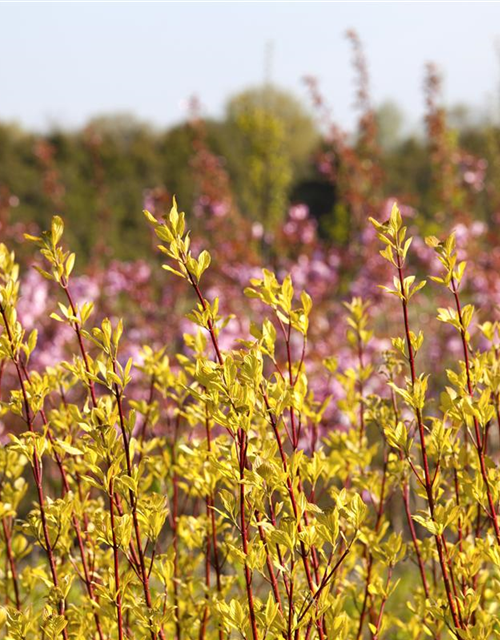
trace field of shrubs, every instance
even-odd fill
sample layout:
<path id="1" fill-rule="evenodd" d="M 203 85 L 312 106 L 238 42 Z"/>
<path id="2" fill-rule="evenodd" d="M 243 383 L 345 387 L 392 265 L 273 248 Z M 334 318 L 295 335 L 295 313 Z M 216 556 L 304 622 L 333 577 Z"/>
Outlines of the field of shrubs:
<path id="1" fill-rule="evenodd" d="M 426 177 L 424 198 L 412 176 L 413 191 L 403 188 L 379 143 L 378 121 L 370 101 L 366 63 L 356 34 L 351 34 L 357 83 L 358 132 L 350 137 L 333 122 L 317 81 L 306 80 L 322 137 L 310 161 L 335 198 L 329 214 L 314 216 L 314 188 L 303 201 L 291 196 L 280 148 L 280 119 L 263 105 L 250 105 L 238 116 L 247 135 L 247 191 L 241 190 L 224 157 L 212 149 L 209 128 L 199 114 L 190 121 L 190 200 L 187 206 L 163 184 L 152 184 L 138 195 L 144 204 L 133 211 L 133 237 L 124 220 L 117 231 L 137 254 L 119 260 L 107 242 L 115 214 L 101 141 L 90 147 L 92 211 L 86 213 L 98 234 L 72 244 L 80 220 L 71 210 L 71 181 L 58 161 L 57 141 L 39 138 L 34 151 L 40 194 L 19 196 L 3 171 L 0 187 L 0 637 L 10 640 L 167 640 L 310 640 L 424 640 L 488 640 L 500 636 L 500 240 L 500 137 L 495 126 L 486 127 L 469 145 L 452 129 L 440 100 L 438 74 L 429 66 L 426 83 L 426 139 L 418 159 Z M 55 215 L 28 218 L 35 197 L 41 197 Z"/>

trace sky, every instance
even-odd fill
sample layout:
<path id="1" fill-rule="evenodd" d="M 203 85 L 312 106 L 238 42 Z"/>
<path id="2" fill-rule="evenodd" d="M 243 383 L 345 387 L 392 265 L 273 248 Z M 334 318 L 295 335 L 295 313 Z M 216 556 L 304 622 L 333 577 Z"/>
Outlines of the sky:
<path id="1" fill-rule="evenodd" d="M 0 3 L 0 120 L 16 121 L 28 129 L 46 130 L 54 126 L 69 128 L 81 126 L 92 116 L 127 112 L 162 128 L 185 118 L 187 99 L 196 94 L 208 116 L 221 117 L 228 96 L 269 79 L 307 101 L 307 94 L 302 78 L 306 75 L 316 75 L 336 119 L 343 127 L 350 128 L 355 120 L 353 76 L 350 47 L 344 35 L 348 28 L 356 29 L 363 42 L 369 65 L 373 100 L 378 105 L 389 99 L 400 104 L 410 122 L 421 121 L 424 105 L 422 90 L 425 62 L 434 61 L 444 74 L 444 101 L 450 106 L 464 102 L 476 108 L 494 109 L 500 87 L 500 3 L 353 2 L 340 3 L 300 2 L 295 3 L 211 2 L 148 3 L 136 2 Z"/>

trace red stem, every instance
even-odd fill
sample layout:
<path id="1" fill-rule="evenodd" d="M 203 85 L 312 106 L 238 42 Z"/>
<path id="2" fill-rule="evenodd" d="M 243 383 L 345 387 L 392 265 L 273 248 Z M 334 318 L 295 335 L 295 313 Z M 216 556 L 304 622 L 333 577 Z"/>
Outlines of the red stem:
<path id="1" fill-rule="evenodd" d="M 297 522 L 297 529 L 300 534 L 302 527 L 299 516 L 299 512 L 297 502 L 293 485 L 288 473 L 288 468 L 287 461 L 282 442 L 275 417 L 272 412 L 266 391 L 262 387 L 262 392 L 265 404 L 278 447 L 282 464 L 283 470 L 286 475 L 286 479 L 287 489 L 290 499 L 294 516 Z M 301 555 L 308 585 L 311 594 L 314 594 L 315 589 L 308 558 L 304 542 L 301 539 L 300 543 Z M 321 621 L 317 621 L 320 640 L 323 640 L 324 636 L 323 627 Z"/>
<path id="2" fill-rule="evenodd" d="M 243 430 L 239 427 L 236 440 L 238 448 L 240 475 L 240 523 L 243 552 L 247 557 L 248 551 L 248 533 L 245 515 L 245 497 L 244 470 L 246 466 L 246 460 L 247 438 Z M 253 640 L 259 640 L 255 612 L 254 600 L 252 584 L 252 573 L 245 558 L 244 566 L 245 580 L 252 632 Z M 214 326 L 210 318 L 207 318 L 207 327 L 216 355 L 219 365 L 223 366 L 224 360 L 220 350 Z M 185 264 L 185 267 L 191 284 L 195 291 L 199 301 L 203 309 L 207 311 L 207 304 L 196 281 Z"/>
<path id="3" fill-rule="evenodd" d="M 114 507 L 113 492 L 113 482 L 111 479 L 109 487 L 109 506 L 111 522 L 111 528 L 113 547 L 113 559 L 115 584 L 118 630 L 119 640 L 123 640 L 124 636 L 122 606 L 122 599 L 120 587 L 118 546 L 116 537 Z"/>
<path id="4" fill-rule="evenodd" d="M 385 592 L 382 600 L 376 624 L 376 629 L 373 635 L 373 640 L 378 640 L 379 636 L 379 633 L 382 622 L 384 612 L 386 603 L 388 598 L 388 594 L 387 594 L 392 576 L 393 571 L 393 567 L 389 565 L 388 571 L 385 588 Z"/>
<path id="5" fill-rule="evenodd" d="M 204 640 L 205 638 L 207 623 L 208 622 L 209 606 L 208 602 L 209 600 L 211 585 L 210 565 L 211 547 L 211 534 L 207 531 L 205 551 L 205 573 L 206 595 L 206 602 L 200 626 L 199 640 Z M 207 521 L 210 517 L 210 497 L 207 495 L 206 502 L 206 509 Z"/>
<path id="6" fill-rule="evenodd" d="M 139 561 L 140 573 L 140 577 L 142 584 L 147 608 L 151 613 L 152 607 L 152 601 L 149 583 L 149 574 L 146 568 L 144 549 L 142 545 L 140 528 L 137 510 L 137 500 L 134 493 L 130 488 L 129 496 L 131 507 L 133 524 Z M 130 450 L 130 444 L 126 430 L 121 393 L 116 384 L 115 386 L 115 395 L 118 407 L 120 427 L 126 459 L 127 473 L 130 478 L 133 478 L 131 457 Z M 158 634 L 162 640 L 165 640 L 165 636 L 161 627 Z M 155 640 L 158 635 L 151 629 L 151 638 Z M 112 364 L 115 365 L 115 360 Z"/>
<path id="7" fill-rule="evenodd" d="M 411 512 L 409 484 L 405 477 L 403 481 L 402 491 L 402 495 L 407 522 L 416 556 L 423 587 L 426 599 L 428 599 L 430 594 L 427 580 L 425 572 L 425 568 L 421 553 L 419 548 L 417 536 L 413 519 Z M 395 393 L 391 387 L 391 397 L 394 413 L 396 425 L 399 421 L 399 413 Z M 403 452 L 399 449 L 399 457 L 402 462 L 404 459 Z"/>
<path id="8" fill-rule="evenodd" d="M 213 547 L 214 561 L 214 566 L 216 577 L 217 590 L 219 594 L 222 592 L 221 572 L 217 536 L 217 526 L 215 508 L 215 497 L 213 493 L 207 496 L 206 500 L 207 506 L 207 514 L 210 520 L 210 524 L 211 546 L 209 536 L 207 536 L 207 587 L 209 587 L 210 571 L 210 547 Z M 211 433 L 210 424 L 207 413 L 205 423 L 207 442 L 207 449 L 209 453 L 212 449 L 211 444 Z M 219 640 L 223 640 L 224 634 L 222 623 L 219 626 Z"/>
<path id="9" fill-rule="evenodd" d="M 11 544 L 11 533 L 5 521 L 5 517 L 2 520 L 2 525 L 5 541 L 7 558 L 11 573 L 14 591 L 15 599 L 15 605 L 17 610 L 20 611 L 21 607 L 17 570 Z M 7 585 L 6 588 L 7 591 Z"/>
<path id="10" fill-rule="evenodd" d="M 45 506 L 45 499 L 42 481 L 42 470 L 40 460 L 35 446 L 33 448 L 33 460 L 32 469 L 36 487 L 38 501 L 40 509 L 40 514 L 43 534 L 45 545 L 43 545 L 48 559 L 53 585 L 56 589 L 60 588 L 55 557 L 50 537 L 46 515 Z M 12 360 L 15 366 L 21 390 L 26 415 L 25 420 L 31 434 L 35 432 L 33 423 L 34 417 L 32 414 L 18 357 L 15 354 L 13 337 L 3 305 L 0 303 L 0 313 L 3 319 L 4 325 L 11 348 L 12 354 Z M 62 598 L 58 605 L 59 615 L 65 616 L 65 604 Z M 64 639 L 69 639 L 66 626 L 61 632 Z"/>
<path id="11" fill-rule="evenodd" d="M 279 610 L 283 615 L 283 608 L 278 583 L 270 555 L 266 536 L 263 527 L 258 525 L 259 535 L 266 551 L 266 564 L 273 593 L 274 598 L 279 608 Z M 256 509 L 255 514 L 257 522 L 261 524 L 262 520 L 258 511 Z"/>
<path id="12" fill-rule="evenodd" d="M 87 375 L 87 383 L 90 393 L 92 405 L 95 408 L 99 407 L 96 396 L 94 383 L 91 377 L 90 367 L 88 355 L 85 347 L 81 330 L 80 321 L 76 320 L 71 324 L 77 337 L 80 352 Z M 69 303 L 73 316 L 78 319 L 77 311 L 68 283 L 64 277 L 60 280 L 60 284 L 64 291 Z M 120 496 L 115 492 L 113 496 L 113 501 L 119 515 L 123 516 L 123 511 L 121 504 Z M 133 564 L 140 569 L 139 562 L 132 540 L 129 547 Z M 111 465 L 110 453 L 106 453 L 106 462 L 108 470 Z M 101 432 L 101 439 L 104 445 L 104 437 Z"/>
<path id="13" fill-rule="evenodd" d="M 75 514 L 72 512 L 71 519 L 74 527 L 83 568 L 83 579 L 89 596 L 93 603 L 98 606 L 98 601 L 94 589 L 94 584 L 89 569 L 80 524 Z M 53 447 L 53 452 L 55 460 L 61 476 L 63 487 L 63 495 L 69 494 L 70 490 L 68 476 L 61 457 L 54 446 L 54 438 L 43 405 L 39 411 L 43 424 L 46 429 L 47 436 Z M 100 640 L 104 639 L 99 615 L 95 609 L 93 615 L 97 630 Z M 20 363 L 22 371 L 27 382 L 30 383 L 30 374 L 24 363 Z"/>
<path id="14" fill-rule="evenodd" d="M 239 462 L 240 478 L 239 488 L 240 506 L 240 524 L 243 552 L 245 556 L 244 569 L 247 597 L 249 606 L 250 620 L 253 640 L 258 640 L 259 636 L 257 628 L 252 583 L 252 573 L 246 559 L 249 547 L 248 530 L 246 522 L 245 507 L 245 491 L 244 472 L 246 464 L 246 452 L 248 444 L 247 434 L 239 427 L 238 432 L 237 440 L 239 444 L 240 458 Z"/>
<path id="15" fill-rule="evenodd" d="M 475 414 L 473 417 L 476 445 L 482 478 L 485 486 L 489 508 L 488 516 L 494 528 L 497 544 L 500 544 L 500 531 L 496 509 L 492 494 L 485 462 L 485 457 L 484 448 L 485 442 L 482 437 L 478 419 Z M 464 356 L 468 392 L 471 399 L 474 394 L 471 375 L 467 339 L 462 317 L 462 311 L 455 279 L 451 279 L 451 289 L 454 297 L 457 313 L 461 328 L 460 332 Z"/>
<path id="16" fill-rule="evenodd" d="M 374 559 L 373 555 L 370 551 L 368 555 L 367 572 L 365 584 L 365 588 L 363 602 L 359 620 L 357 636 L 355 637 L 359 640 L 362 636 L 363 626 L 370 594 L 369 590 Z M 384 459 L 381 492 L 374 531 L 377 535 L 381 525 L 385 498 L 385 488 L 386 482 L 388 461 L 386 452 L 384 450 Z"/>
<path id="17" fill-rule="evenodd" d="M 172 525 L 173 539 L 174 559 L 173 557 L 174 571 L 173 582 L 175 618 L 176 640 L 180 640 L 181 636 L 180 620 L 179 615 L 179 599 L 178 588 L 179 584 L 178 545 L 178 513 L 179 509 L 178 490 L 178 479 L 176 467 L 177 463 L 176 450 L 177 437 L 180 419 L 180 414 L 178 414 L 176 420 L 174 435 L 174 441 L 172 445 L 172 462 L 173 474 L 172 483 L 173 487 L 172 508 Z"/>
<path id="18" fill-rule="evenodd" d="M 441 533 L 434 535 L 438 552 L 440 566 L 444 585 L 453 621 L 456 628 L 464 628 L 457 610 L 448 573 L 447 563 L 445 558 L 444 537 Z M 425 483 L 425 487 L 431 516 L 434 520 L 435 507 L 425 438 L 425 429 L 420 410 L 416 408 L 415 412 L 419 434 Z M 411 342 L 407 300 L 404 294 L 404 280 L 402 266 L 399 254 L 396 259 L 398 260 L 397 267 L 399 280 L 403 297 L 402 302 L 403 315 L 406 343 L 407 345 L 412 385 L 414 386 L 417 380 L 413 347 Z"/>

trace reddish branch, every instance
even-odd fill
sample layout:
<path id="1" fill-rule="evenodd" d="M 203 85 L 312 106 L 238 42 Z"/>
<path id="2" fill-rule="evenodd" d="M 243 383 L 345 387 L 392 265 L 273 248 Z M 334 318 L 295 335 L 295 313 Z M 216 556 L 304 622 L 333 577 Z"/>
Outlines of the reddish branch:
<path id="1" fill-rule="evenodd" d="M 113 561 L 115 588 L 115 593 L 117 612 L 117 619 L 119 640 L 123 640 L 124 636 L 122 604 L 122 598 L 120 586 L 119 561 L 115 523 L 115 506 L 113 498 L 113 480 L 111 479 L 109 486 L 109 500 L 110 520 L 112 537 Z"/>
<path id="2" fill-rule="evenodd" d="M 94 587 L 94 581 L 92 577 L 92 573 L 89 569 L 87 557 L 79 520 L 73 512 L 71 518 L 75 532 L 83 570 L 83 581 L 86 587 L 89 597 L 97 609 L 99 605 L 95 592 Z M 42 422 L 46 430 L 47 436 L 53 447 L 53 453 L 61 478 L 63 487 L 63 495 L 67 495 L 70 491 L 69 479 L 61 457 L 56 448 L 56 444 L 43 405 L 39 411 Z M 100 640 L 104 639 L 98 611 L 94 610 L 93 615 Z M 20 363 L 22 371 L 27 382 L 30 383 L 30 373 L 24 363 Z"/>
<path id="3" fill-rule="evenodd" d="M 131 561 L 142 584 L 147 607 L 151 610 L 152 602 L 149 584 L 149 573 L 146 569 L 144 550 L 142 546 L 135 497 L 131 489 L 129 495 L 130 499 L 137 550 L 131 541 L 130 546 Z M 94 383 L 91 376 L 89 358 L 84 343 L 80 324 L 77 318 L 77 310 L 66 279 L 62 277 L 61 285 L 67 297 L 74 319 L 72 325 L 76 335 L 87 376 L 87 380 L 93 407 L 98 406 Z M 121 396 L 115 384 L 115 393 L 119 414 L 120 427 L 125 453 L 128 476 L 132 477 L 132 469 L 130 445 L 126 431 Z M 115 491 L 110 498 L 110 513 L 115 506 L 118 513 L 121 517 L 123 513 L 118 495 Z M 161 628 L 158 634 L 161 640 L 165 640 L 164 632 Z M 110 466 L 111 462 L 108 453 L 107 458 L 107 465 Z M 151 630 L 152 639 L 156 638 L 156 634 Z"/>
<path id="4" fill-rule="evenodd" d="M 209 520 L 209 532 L 207 532 L 206 551 L 206 575 L 207 597 L 210 589 L 210 557 L 213 548 L 214 566 L 216 577 L 216 586 L 219 595 L 222 591 L 221 572 L 217 536 L 217 528 L 215 508 L 215 497 L 213 492 L 209 492 L 206 497 L 206 506 L 207 516 Z M 210 453 L 212 449 L 210 424 L 207 413 L 205 424 L 207 443 L 207 451 Z M 203 633 L 200 632 L 200 640 L 203 640 L 208 614 L 208 604 L 205 609 L 202 630 Z M 222 625 L 219 625 L 219 640 L 223 640 L 224 636 Z"/>
<path id="5" fill-rule="evenodd" d="M 5 542 L 7 559 L 11 574 L 14 591 L 14 599 L 16 608 L 19 612 L 21 609 L 21 605 L 19 588 L 17 570 L 11 543 L 11 532 L 6 522 L 6 518 L 2 518 L 2 526 Z"/>
<path id="6" fill-rule="evenodd" d="M 463 629 L 464 625 L 461 619 L 461 614 L 459 608 L 457 611 L 457 604 L 452 584 L 450 578 L 448 562 L 446 556 L 446 543 L 443 534 L 437 533 L 434 536 L 438 553 L 439 561 L 445 590 L 455 628 L 459 629 Z M 415 412 L 421 448 L 422 464 L 424 471 L 424 487 L 426 492 L 431 518 L 435 521 L 435 504 L 433 490 L 432 478 L 430 472 L 425 436 L 425 428 L 420 409 L 416 408 Z M 411 340 L 411 336 L 408 312 L 408 304 L 406 296 L 403 294 L 402 303 L 402 308 L 406 343 L 408 351 L 408 358 L 410 370 L 412 387 L 414 387 L 417 380 L 415 362 L 415 356 Z M 397 255 L 397 266 L 398 276 L 402 293 L 405 289 L 403 271 L 400 255 Z"/>
<path id="7" fill-rule="evenodd" d="M 367 570 L 365 584 L 365 588 L 362 607 L 358 625 L 357 640 L 361 638 L 363 629 L 364 621 L 367 609 L 370 592 L 371 577 L 373 568 L 374 558 L 373 554 L 369 550 L 368 555 Z M 384 512 L 385 494 L 385 489 L 387 474 L 387 467 L 388 463 L 387 458 L 387 454 L 384 450 L 384 459 L 382 480 L 380 497 L 377 511 L 374 531 L 375 535 L 379 532 L 382 521 L 382 517 Z"/>
<path id="8" fill-rule="evenodd" d="M 54 550 L 50 537 L 47 519 L 46 508 L 46 504 L 42 480 L 42 468 L 40 459 L 35 445 L 33 445 L 32 470 L 35 482 L 40 513 L 44 543 L 42 545 L 46 553 L 50 569 L 52 581 L 55 588 L 59 589 L 60 584 Z M 15 353 L 15 345 L 11 330 L 5 310 L 2 304 L 0 304 L 0 310 L 12 353 L 11 358 L 16 370 L 23 399 L 25 414 L 24 419 L 31 433 L 35 433 L 34 424 L 34 418 L 28 397 L 24 377 L 23 379 L 22 368 L 18 357 Z M 62 596 L 58 604 L 58 611 L 61 616 L 65 616 L 65 603 Z M 64 639 L 68 640 L 68 634 L 66 626 L 61 633 Z"/>
<path id="9" fill-rule="evenodd" d="M 181 634 L 179 611 L 179 554 L 178 549 L 179 545 L 178 532 L 179 502 L 178 477 L 177 470 L 177 451 L 176 446 L 180 420 L 180 414 L 177 414 L 174 431 L 174 437 L 172 445 L 172 467 L 173 471 L 172 484 L 173 488 L 172 505 L 172 519 L 173 549 L 174 553 L 173 560 L 173 588 L 174 594 L 173 601 L 175 612 L 175 618 L 176 640 L 180 640 Z"/>
<path id="10" fill-rule="evenodd" d="M 476 413 L 473 417 L 475 437 L 475 445 L 478 455 L 479 463 L 481 474 L 485 487 L 489 509 L 488 516 L 493 526 L 497 543 L 500 544 L 500 531 L 496 509 L 493 498 L 485 460 L 485 452 L 486 436 L 483 440 L 479 423 Z M 451 290 L 453 294 L 457 313 L 460 325 L 460 332 L 465 364 L 468 395 L 472 398 L 474 394 L 471 373 L 468 344 L 467 340 L 466 331 L 463 321 L 462 310 L 457 287 L 455 280 L 452 277 L 451 284 Z"/>
<path id="11" fill-rule="evenodd" d="M 245 510 L 245 490 L 244 471 L 247 464 L 247 452 L 248 440 L 247 435 L 241 427 L 237 431 L 236 441 L 238 452 L 238 460 L 240 480 L 240 488 L 239 492 L 240 504 L 240 532 L 242 540 L 242 547 L 245 558 L 244 565 L 245 581 L 252 633 L 253 640 L 259 640 L 255 611 L 254 598 L 252 583 L 252 573 L 246 559 L 249 547 L 248 528 L 246 521 Z M 224 360 L 219 346 L 217 337 L 212 320 L 208 317 L 207 322 L 207 327 L 219 366 L 223 366 Z M 206 301 L 203 296 L 197 282 L 185 264 L 186 271 L 188 274 L 189 281 L 193 288 L 204 311 L 208 309 Z"/>
<path id="12" fill-rule="evenodd" d="M 151 612 L 153 607 L 149 581 L 149 571 L 147 571 L 145 554 L 141 539 L 141 534 L 137 508 L 137 498 L 132 489 L 129 489 L 129 497 L 132 514 L 133 525 L 139 562 L 140 575 L 139 575 L 143 588 L 147 608 Z M 119 415 L 119 421 L 126 461 L 127 473 L 131 479 L 133 476 L 130 443 L 126 428 L 123 408 L 122 393 L 115 384 L 114 389 Z M 164 632 L 161 628 L 158 634 L 161 640 L 165 640 Z M 151 634 L 152 640 L 157 639 L 157 634 L 151 629 Z"/>
<path id="13" fill-rule="evenodd" d="M 429 598 L 430 593 L 426 576 L 424 564 L 420 550 L 414 523 L 411 511 L 410 500 L 409 481 L 404 477 L 402 488 L 402 495 L 407 522 L 415 553 L 423 587 L 426 599 Z M 396 426 L 399 421 L 399 413 L 394 390 L 391 387 L 391 397 L 395 418 Z M 402 462 L 404 458 L 403 452 L 399 449 L 399 457 Z"/>

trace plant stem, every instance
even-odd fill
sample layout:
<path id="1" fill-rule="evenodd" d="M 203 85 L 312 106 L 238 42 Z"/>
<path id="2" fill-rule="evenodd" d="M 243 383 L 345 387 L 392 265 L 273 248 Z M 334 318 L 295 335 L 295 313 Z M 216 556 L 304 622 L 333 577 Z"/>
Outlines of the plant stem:
<path id="1" fill-rule="evenodd" d="M 210 577 L 210 549 L 213 548 L 214 562 L 214 566 L 216 577 L 216 585 L 219 596 L 222 591 L 221 572 L 217 536 L 217 526 L 215 508 L 215 497 L 213 492 L 207 495 L 206 501 L 207 507 L 207 515 L 210 521 L 210 534 L 207 534 L 207 588 L 209 587 Z M 205 405 L 206 416 L 205 421 L 205 426 L 207 442 L 207 451 L 210 453 L 212 449 L 210 423 L 208 415 L 208 409 Z M 219 626 L 219 640 L 223 640 L 224 634 L 222 623 Z"/>
<path id="2" fill-rule="evenodd" d="M 500 531 L 496 509 L 492 494 L 485 462 L 485 451 L 484 453 L 485 441 L 482 437 L 478 419 L 475 413 L 473 417 L 475 436 L 475 445 L 478 455 L 481 474 L 485 487 L 489 508 L 488 516 L 493 526 L 497 543 L 500 545 Z M 470 366 L 469 351 L 466 331 L 464 326 L 461 305 L 455 280 L 452 277 L 451 284 L 451 290 L 453 294 L 457 313 L 461 329 L 460 332 L 464 356 L 468 394 L 472 398 L 474 394 Z"/>
<path id="3" fill-rule="evenodd" d="M 455 628 L 463 630 L 464 626 L 460 619 L 453 593 L 448 572 L 447 563 L 445 558 L 444 537 L 441 533 L 434 535 L 438 552 L 440 566 L 444 585 L 453 621 Z M 425 438 L 425 430 L 420 409 L 416 408 L 415 412 L 420 441 L 425 483 L 425 489 L 429 506 L 430 513 L 433 521 L 435 517 L 435 506 Z M 412 387 L 416 382 L 416 375 L 415 358 L 413 348 L 411 341 L 407 299 L 403 295 L 402 304 L 403 316 L 406 344 L 407 345 Z M 397 268 L 401 291 L 404 292 L 404 280 L 401 259 L 398 253 L 397 258 Z"/>
<path id="4" fill-rule="evenodd" d="M 393 566 L 389 566 L 387 576 L 384 593 L 381 604 L 376 624 L 375 627 L 377 628 L 373 634 L 372 640 L 378 640 L 384 612 L 388 597 L 388 591 L 390 584 L 393 572 Z"/>
<path id="5" fill-rule="evenodd" d="M 426 599 L 429 598 L 430 593 L 426 576 L 424 564 L 420 550 L 414 523 L 411 511 L 409 483 L 408 479 L 405 476 L 402 486 L 402 496 L 407 522 L 416 556 L 422 583 Z M 391 400 L 394 412 L 396 426 L 399 421 L 399 413 L 395 393 L 391 387 Z M 404 459 L 403 452 L 399 449 L 399 457 L 402 462 Z"/>
<path id="6" fill-rule="evenodd" d="M 151 614 L 152 611 L 152 601 L 149 583 L 149 574 L 146 568 L 144 551 L 141 540 L 141 535 L 137 509 L 137 497 L 130 488 L 129 493 L 135 537 L 140 569 L 140 575 L 147 607 Z M 130 444 L 126 428 L 124 414 L 123 410 L 122 395 L 116 383 L 114 387 L 119 415 L 119 421 L 126 461 L 127 473 L 130 478 L 133 478 Z M 163 640 L 165 640 L 164 631 L 160 628 L 158 635 Z M 151 630 L 151 638 L 155 640 L 158 634 Z"/>
<path id="7" fill-rule="evenodd" d="M 284 473 L 286 474 L 286 481 L 287 489 L 290 499 L 294 516 L 297 522 L 297 529 L 299 533 L 303 530 L 300 520 L 297 502 L 293 485 L 288 473 L 288 465 L 281 438 L 278 428 L 275 416 L 272 412 L 266 391 L 262 387 L 262 393 L 266 408 L 277 443 Z M 315 593 L 315 587 L 313 581 L 306 548 L 304 542 L 300 540 L 301 555 L 308 585 L 311 595 Z M 318 631 L 320 640 L 324 639 L 324 633 L 321 621 L 318 621 Z"/>
<path id="8" fill-rule="evenodd" d="M 239 444 L 239 448 L 240 454 L 239 459 L 240 481 L 239 489 L 240 503 L 240 526 L 241 532 L 243 553 L 247 558 L 249 549 L 248 530 L 246 522 L 245 509 L 245 488 L 244 473 L 246 465 L 246 454 L 248 443 L 247 435 L 242 428 L 239 428 L 237 436 Z M 256 620 L 252 582 L 252 572 L 245 558 L 244 567 L 245 579 L 251 626 L 253 640 L 259 640 Z"/>
<path id="9" fill-rule="evenodd" d="M 4 518 L 2 518 L 2 527 L 5 541 L 7 558 L 11 574 L 14 591 L 14 595 L 16 610 L 21 611 L 21 605 L 19 589 L 17 570 L 11 544 L 11 534 Z M 7 591 L 7 584 L 6 589 Z"/>
<path id="10" fill-rule="evenodd" d="M 35 444 L 33 447 L 32 470 L 36 487 L 38 501 L 44 541 L 44 548 L 46 552 L 51 574 L 53 584 L 56 589 L 59 589 L 59 581 L 56 562 L 54 552 L 50 538 L 46 513 L 45 498 L 42 481 L 42 470 L 41 463 Z M 12 333 L 3 304 L 0 304 L 0 311 L 11 349 L 11 358 L 16 370 L 23 399 L 25 414 L 25 420 L 30 432 L 35 433 L 33 421 L 34 417 L 32 413 L 23 377 L 19 359 L 15 352 L 15 345 Z M 58 611 L 60 616 L 65 616 L 65 606 L 64 599 L 61 598 L 58 605 Z M 61 632 L 64 640 L 68 640 L 68 634 L 66 626 Z"/>
<path id="11" fill-rule="evenodd" d="M 266 536 L 263 527 L 258 525 L 262 523 L 262 519 L 258 511 L 256 509 L 255 515 L 258 526 L 257 526 L 260 537 L 266 551 L 266 565 L 268 572 L 272 590 L 275 601 L 279 607 L 279 611 L 283 614 L 283 608 L 278 583 L 270 555 Z"/>
<path id="12" fill-rule="evenodd" d="M 73 511 L 71 518 L 75 532 L 83 569 L 83 578 L 89 597 L 94 604 L 98 607 L 98 601 L 94 589 L 94 584 L 89 569 L 79 520 Z M 63 495 L 67 495 L 70 491 L 70 487 L 67 473 L 60 455 L 54 446 L 53 454 L 61 476 L 63 488 Z M 54 437 L 43 406 L 39 410 L 43 425 L 46 430 L 47 436 L 52 445 L 54 445 Z M 100 640 L 104 640 L 100 619 L 98 612 L 94 610 L 93 615 L 97 630 Z M 30 383 L 30 374 L 24 363 L 21 363 L 21 368 L 27 382 Z"/>
<path id="13" fill-rule="evenodd" d="M 177 441 L 177 437 L 180 419 L 180 414 L 177 414 L 175 425 L 174 437 L 172 445 L 172 464 L 173 474 L 172 483 L 173 487 L 172 508 L 172 521 L 173 543 L 174 554 L 173 563 L 174 567 L 173 578 L 173 582 L 175 618 L 176 640 L 180 640 L 181 636 L 181 631 L 179 613 L 179 569 L 178 536 L 178 523 L 179 501 L 177 466 L 177 453 L 176 449 Z"/>
<path id="14" fill-rule="evenodd" d="M 253 640 L 259 640 L 255 612 L 252 582 L 252 573 L 246 560 L 248 553 L 248 532 L 245 515 L 245 493 L 244 472 L 247 462 L 246 454 L 247 450 L 248 442 L 246 433 L 239 426 L 236 440 L 238 451 L 240 479 L 240 523 L 243 552 L 245 556 L 244 567 L 245 580 L 247 596 Z M 214 326 L 211 319 L 207 317 L 207 327 L 216 355 L 217 360 L 220 366 L 223 366 L 224 360 L 219 346 L 217 337 Z M 207 311 L 207 304 L 195 279 L 191 274 L 186 263 L 185 268 L 192 286 L 203 309 Z"/>
<path id="15" fill-rule="evenodd" d="M 74 320 L 71 325 L 76 335 L 79 346 L 80 353 L 82 358 L 87 376 L 87 384 L 89 389 L 91 401 L 93 408 L 97 408 L 98 404 L 94 382 L 92 379 L 88 354 L 84 344 L 81 325 L 78 319 L 77 309 L 72 296 L 68 283 L 64 277 L 60 280 L 60 284 L 64 291 L 69 303 Z M 119 515 L 123 516 L 123 510 L 121 506 L 120 496 L 115 492 L 113 496 L 113 501 Z M 130 552 L 133 564 L 140 569 L 139 562 L 132 540 L 130 546 Z M 111 459 L 108 452 L 106 454 L 106 463 L 108 470 L 111 465 Z M 101 440 L 104 445 L 104 438 L 101 432 Z"/>
<path id="16" fill-rule="evenodd" d="M 109 505 L 111 528 L 113 547 L 113 562 L 114 570 L 115 590 L 117 613 L 117 620 L 119 640 L 123 640 L 124 636 L 122 606 L 122 598 L 120 586 L 119 564 L 118 547 L 116 535 L 115 522 L 113 491 L 113 480 L 111 480 L 109 486 Z"/>
<path id="17" fill-rule="evenodd" d="M 363 626 L 370 594 L 371 575 L 373 567 L 374 558 L 372 553 L 369 550 L 368 555 L 367 571 L 365 583 L 365 588 L 362 607 L 358 625 L 357 640 L 361 638 L 363 630 Z M 380 498 L 376 518 L 374 533 L 377 534 L 381 525 L 384 507 L 385 495 L 385 490 L 388 460 L 386 451 L 384 449 L 384 459 L 382 481 Z"/>

